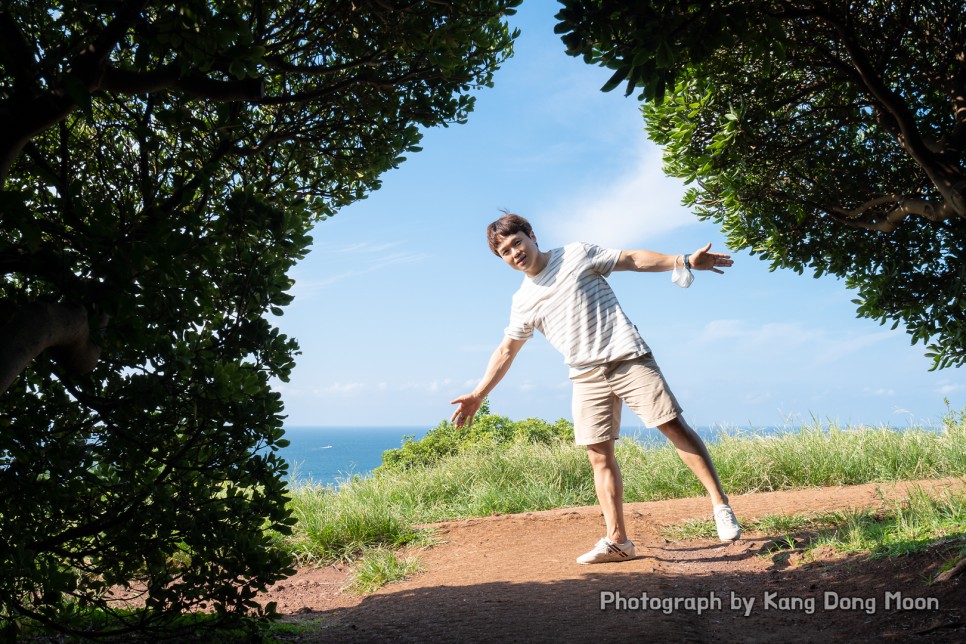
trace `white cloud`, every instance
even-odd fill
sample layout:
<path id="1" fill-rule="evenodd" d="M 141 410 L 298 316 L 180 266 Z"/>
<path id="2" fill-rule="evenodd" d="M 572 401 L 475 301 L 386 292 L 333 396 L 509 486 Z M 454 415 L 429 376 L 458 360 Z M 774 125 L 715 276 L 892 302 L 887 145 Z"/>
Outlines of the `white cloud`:
<path id="1" fill-rule="evenodd" d="M 896 390 L 891 388 L 869 388 L 867 387 L 862 390 L 865 394 L 878 397 L 892 397 L 896 395 Z"/>
<path id="2" fill-rule="evenodd" d="M 339 248 L 333 249 L 327 252 L 342 254 L 371 254 L 382 253 L 398 246 L 402 243 L 397 241 L 395 242 L 386 242 L 377 244 L 369 242 L 361 242 L 352 244 Z"/>
<path id="3" fill-rule="evenodd" d="M 946 381 L 942 381 L 938 389 L 939 394 L 945 396 L 949 394 L 964 390 L 966 387 L 960 384 L 956 384 Z"/>
<path id="4" fill-rule="evenodd" d="M 744 401 L 749 404 L 756 405 L 761 405 L 775 398 L 771 392 L 762 390 L 749 392 L 744 394 Z"/>
<path id="5" fill-rule="evenodd" d="M 400 391 L 434 394 L 444 391 L 452 391 L 456 389 L 459 384 L 454 380 L 450 378 L 444 378 L 421 382 L 411 381 L 397 386 L 396 389 Z"/>
<path id="6" fill-rule="evenodd" d="M 350 398 L 372 388 L 368 385 L 358 382 L 335 382 L 320 386 L 304 387 L 294 386 L 290 383 L 282 383 L 277 381 L 272 383 L 272 390 L 282 393 L 287 400 L 304 399 L 310 400 L 320 398 Z"/>
<path id="7" fill-rule="evenodd" d="M 555 205 L 554 225 L 563 241 L 577 239 L 615 248 L 625 248 L 643 245 L 656 236 L 699 223 L 697 218 L 680 203 L 685 190 L 679 180 L 666 177 L 661 168 L 661 151 L 653 144 L 643 145 L 632 167 L 609 183 L 597 186 L 580 194 L 568 195 Z M 550 215 L 542 218 L 549 221 Z"/>
<path id="8" fill-rule="evenodd" d="M 495 347 L 491 344 L 486 345 L 482 344 L 477 344 L 473 345 L 463 345 L 458 348 L 459 352 L 476 353 L 481 353 L 488 354 L 492 353 Z"/>
<path id="9" fill-rule="evenodd" d="M 755 324 L 742 320 L 723 319 L 708 322 L 694 342 L 706 345 L 731 345 L 731 349 L 750 355 L 768 356 L 788 354 L 789 350 L 801 350 L 800 356 L 811 366 L 826 365 L 840 361 L 847 356 L 884 341 L 902 332 L 889 330 L 873 333 L 836 335 L 823 328 L 812 328 L 796 322 Z M 885 395 L 884 391 L 875 391 L 876 395 Z"/>
<path id="10" fill-rule="evenodd" d="M 379 254 L 399 244 L 385 244 L 379 245 L 362 243 L 328 252 L 341 256 L 336 263 L 331 263 L 330 268 L 336 266 L 349 266 L 348 270 L 342 270 L 317 279 L 303 279 L 296 277 L 291 294 L 300 299 L 310 297 L 319 291 L 344 281 L 391 267 L 423 261 L 428 256 L 424 253 L 417 253 L 404 251 Z M 312 274 L 325 274 L 326 268 L 315 268 Z M 323 249 L 312 252 L 327 252 Z"/>
<path id="11" fill-rule="evenodd" d="M 353 382 L 351 383 L 338 383 L 338 382 L 315 388 L 313 391 L 316 395 L 326 396 L 345 397 L 352 396 L 363 392 L 367 388 L 366 384 Z"/>
<path id="12" fill-rule="evenodd" d="M 901 331 L 886 330 L 877 332 L 832 339 L 827 337 L 823 333 L 820 339 L 824 341 L 820 351 L 816 353 L 814 361 L 818 364 L 826 364 L 838 361 L 848 355 L 879 343 L 897 335 L 902 335 Z"/>

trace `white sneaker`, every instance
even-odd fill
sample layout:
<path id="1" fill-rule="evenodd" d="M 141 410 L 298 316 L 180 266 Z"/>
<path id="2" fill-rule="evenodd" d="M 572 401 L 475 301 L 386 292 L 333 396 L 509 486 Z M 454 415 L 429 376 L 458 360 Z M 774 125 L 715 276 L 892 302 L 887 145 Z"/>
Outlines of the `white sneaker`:
<path id="1" fill-rule="evenodd" d="M 727 504 L 720 504 L 713 507 L 713 513 L 718 535 L 721 541 L 733 541 L 740 538 L 741 530 L 731 506 Z"/>
<path id="2" fill-rule="evenodd" d="M 635 558 L 636 552 L 634 545 L 630 540 L 620 544 L 613 542 L 606 538 L 601 538 L 592 550 L 580 556 L 576 560 L 578 564 L 589 564 L 629 560 Z"/>

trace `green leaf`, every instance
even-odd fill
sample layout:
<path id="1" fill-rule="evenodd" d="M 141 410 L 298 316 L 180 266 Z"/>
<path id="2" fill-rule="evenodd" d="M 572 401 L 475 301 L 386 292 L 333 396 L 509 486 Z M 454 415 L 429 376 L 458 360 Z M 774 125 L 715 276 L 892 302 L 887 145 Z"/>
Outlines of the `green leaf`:
<path id="1" fill-rule="evenodd" d="M 71 74 L 65 74 L 61 80 L 63 91 L 67 96 L 84 114 L 88 119 L 93 118 L 92 105 L 92 97 L 85 84 Z"/>
<path id="2" fill-rule="evenodd" d="M 601 91 L 608 92 L 612 90 L 621 84 L 631 70 L 631 66 L 627 65 L 619 68 L 601 88 Z"/>

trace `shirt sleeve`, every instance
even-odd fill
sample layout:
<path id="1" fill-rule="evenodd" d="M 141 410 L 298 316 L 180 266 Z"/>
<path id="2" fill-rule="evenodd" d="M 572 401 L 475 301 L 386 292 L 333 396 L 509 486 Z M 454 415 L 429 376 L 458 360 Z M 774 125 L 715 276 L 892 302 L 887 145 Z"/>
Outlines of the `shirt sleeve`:
<path id="1" fill-rule="evenodd" d="M 534 327 L 525 318 L 515 302 L 511 308 L 509 325 L 504 330 L 505 335 L 514 339 L 527 340 L 533 337 L 533 333 Z"/>
<path id="2" fill-rule="evenodd" d="M 587 259 L 592 269 L 604 277 L 609 276 L 618 262 L 622 251 L 618 249 L 612 249 L 604 248 L 593 244 L 585 243 L 583 244 Z"/>

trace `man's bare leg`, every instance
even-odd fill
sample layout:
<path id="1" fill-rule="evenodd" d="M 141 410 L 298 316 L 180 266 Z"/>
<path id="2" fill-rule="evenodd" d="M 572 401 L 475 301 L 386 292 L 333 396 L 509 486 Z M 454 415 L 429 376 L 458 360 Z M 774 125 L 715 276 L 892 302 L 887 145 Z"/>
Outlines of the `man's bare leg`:
<path id="1" fill-rule="evenodd" d="M 680 416 L 657 427 L 671 441 L 681 459 L 697 477 L 709 494 L 714 505 L 727 504 L 728 500 L 723 490 L 715 468 L 706 447 L 701 439 Z"/>
<path id="2" fill-rule="evenodd" d="M 627 539 L 624 520 L 623 507 L 623 486 L 621 473 L 615 455 L 615 440 L 611 439 L 607 441 L 586 446 L 589 459 L 593 469 L 596 494 L 603 513 L 607 529 L 607 538 L 618 544 L 624 543 Z"/>

